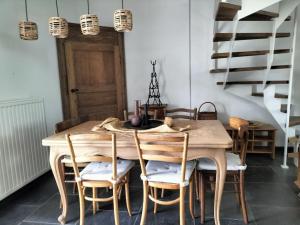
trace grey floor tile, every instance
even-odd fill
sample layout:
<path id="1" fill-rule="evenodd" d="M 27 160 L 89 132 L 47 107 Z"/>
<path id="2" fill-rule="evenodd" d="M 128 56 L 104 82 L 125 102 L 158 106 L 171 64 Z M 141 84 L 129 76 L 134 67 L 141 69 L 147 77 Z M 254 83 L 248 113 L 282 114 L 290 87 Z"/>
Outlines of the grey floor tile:
<path id="1" fill-rule="evenodd" d="M 0 224 L 3 225 L 16 225 L 22 222 L 22 220 L 32 213 L 35 209 L 36 211 L 36 207 L 32 206 L 23 205 L 19 205 L 15 204 L 17 205 L 7 205 L 7 206 L 0 209 Z"/>
<path id="2" fill-rule="evenodd" d="M 132 213 L 136 213 L 139 212 L 142 205 L 142 201 L 143 191 L 141 188 L 130 187 L 130 201 L 131 205 Z M 121 198 L 119 201 L 119 210 L 122 211 L 127 212 L 126 200 L 125 195 L 125 191 L 123 187 Z M 99 203 L 99 205 L 100 209 L 105 210 L 113 210 L 113 203 L 111 202 L 102 202 L 104 203 Z M 101 197 L 107 197 L 112 196 L 112 192 L 110 189 L 109 192 L 106 192 L 106 191 L 102 189 L 101 193 Z"/>
<path id="3" fill-rule="evenodd" d="M 226 220 L 238 220 L 242 221 L 243 218 L 242 215 L 241 209 L 236 198 L 235 194 L 231 192 L 230 193 L 226 192 L 225 191 L 222 198 L 221 209 L 221 219 Z M 212 192 L 208 192 L 207 194 L 206 192 L 206 202 L 205 206 L 206 212 L 205 214 L 207 219 L 211 218 L 211 220 L 214 216 L 214 211 L 213 207 L 214 207 L 213 203 L 214 195 Z M 250 207 L 246 207 L 248 208 L 248 213 L 249 221 L 254 221 L 254 217 Z M 199 211 L 199 205 L 197 202 L 195 209 L 198 214 Z"/>
<path id="4" fill-rule="evenodd" d="M 60 198 L 59 194 L 56 194 L 44 204 L 25 219 L 24 222 L 28 222 L 49 223 L 58 223 L 57 219 L 60 214 L 61 211 L 59 207 Z M 76 195 L 69 195 L 68 197 L 69 201 L 68 204 L 69 208 L 68 209 L 67 224 L 74 224 L 79 218 L 79 205 L 78 196 Z M 86 210 L 87 212 L 90 205 L 90 203 L 89 203 L 87 204 L 86 205 Z"/>
<path id="5" fill-rule="evenodd" d="M 300 209 L 300 199 L 298 199 L 296 193 L 292 190 L 288 184 L 282 183 L 247 183 L 246 188 L 247 196 L 248 200 L 247 202 L 252 206 L 271 206 L 292 207 L 296 207 Z"/>
<path id="6" fill-rule="evenodd" d="M 39 206 L 43 204 L 56 193 L 58 193 L 58 189 L 55 182 L 53 175 L 49 172 L 44 175 L 39 179 L 30 184 L 26 187 L 20 193 L 15 196 L 16 202 L 16 203 L 21 204 Z"/>
<path id="7" fill-rule="evenodd" d="M 282 182 L 280 175 L 275 172 L 272 167 L 266 165 L 264 166 L 248 166 L 245 172 L 245 182 L 258 182 L 271 183 L 275 183 Z"/>
<path id="8" fill-rule="evenodd" d="M 270 206 L 268 207 L 252 207 L 254 214 L 255 214 L 256 220 L 257 225 L 299 225 L 300 223 L 299 208 L 278 207 L 274 207 Z"/>
<path id="9" fill-rule="evenodd" d="M 91 209 L 85 216 L 85 224 L 88 225 L 97 225 L 101 224 L 110 225 L 115 225 L 113 211 L 100 211 L 93 215 Z M 138 215 L 139 214 L 133 215 L 130 217 L 127 212 L 119 212 L 120 224 L 125 225 L 134 225 L 136 220 L 138 216 Z M 76 225 L 79 225 L 79 221 L 77 221 Z"/>

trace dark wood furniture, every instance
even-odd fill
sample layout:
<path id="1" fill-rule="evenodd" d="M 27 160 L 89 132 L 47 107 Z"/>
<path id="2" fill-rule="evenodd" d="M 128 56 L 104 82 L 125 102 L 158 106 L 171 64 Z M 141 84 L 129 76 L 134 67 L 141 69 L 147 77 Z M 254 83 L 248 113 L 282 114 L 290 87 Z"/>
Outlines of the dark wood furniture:
<path id="1" fill-rule="evenodd" d="M 123 116 L 123 110 L 126 106 L 127 102 L 125 77 L 123 33 L 116 32 L 113 27 L 101 27 L 101 33 L 98 35 L 82 35 L 79 24 L 69 23 L 69 34 L 68 38 L 60 39 L 56 39 L 61 91 L 64 119 L 67 119 L 92 114 L 96 112 L 98 115 L 98 120 L 103 120 L 110 116 L 114 116 L 120 118 Z"/>
<path id="2" fill-rule="evenodd" d="M 249 137 L 248 142 L 249 140 L 248 146 L 247 153 L 264 154 L 268 154 L 273 158 L 271 159 L 275 159 L 275 151 L 276 133 L 277 129 L 272 125 L 268 124 L 260 124 L 262 125 L 255 126 L 253 127 L 249 126 Z M 228 125 L 225 125 L 225 127 L 228 132 L 233 139 L 234 140 L 234 144 L 232 150 L 233 152 L 237 153 L 237 144 L 235 140 L 236 133 L 237 131 L 233 128 Z"/>
<path id="3" fill-rule="evenodd" d="M 167 104 L 163 104 L 159 106 L 160 105 L 154 105 L 150 104 L 148 107 L 149 112 L 150 111 L 155 111 L 156 109 L 157 113 L 157 119 L 163 120 L 165 116 L 164 113 L 165 109 L 167 108 Z M 141 105 L 140 108 L 142 110 L 144 110 L 144 105 Z"/>

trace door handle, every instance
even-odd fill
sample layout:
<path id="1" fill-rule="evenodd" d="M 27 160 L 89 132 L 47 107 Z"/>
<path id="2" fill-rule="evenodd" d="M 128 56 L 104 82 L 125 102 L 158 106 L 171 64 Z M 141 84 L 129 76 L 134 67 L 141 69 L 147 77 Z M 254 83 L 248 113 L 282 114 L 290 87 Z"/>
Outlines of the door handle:
<path id="1" fill-rule="evenodd" d="M 79 89 L 75 88 L 70 90 L 72 92 L 70 93 L 75 93 L 79 91 Z"/>

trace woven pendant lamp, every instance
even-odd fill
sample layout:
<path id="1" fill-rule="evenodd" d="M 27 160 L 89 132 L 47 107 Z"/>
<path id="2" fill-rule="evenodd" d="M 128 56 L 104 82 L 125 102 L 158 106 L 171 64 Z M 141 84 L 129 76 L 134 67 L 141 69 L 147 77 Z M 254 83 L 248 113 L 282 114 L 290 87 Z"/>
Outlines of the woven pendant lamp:
<path id="1" fill-rule="evenodd" d="M 24 40 L 37 40 L 38 38 L 38 31 L 37 24 L 34 22 L 28 20 L 28 19 L 27 0 L 25 0 L 25 7 L 26 17 L 26 21 L 20 21 L 19 24 L 19 34 L 21 39 Z"/>
<path id="2" fill-rule="evenodd" d="M 88 12 L 88 14 L 85 14 L 80 17 L 80 21 L 81 29 L 83 35 L 95 35 L 99 34 L 100 31 L 98 18 L 97 15 L 90 14 L 89 4 L 89 0 L 87 0 Z"/>
<path id="3" fill-rule="evenodd" d="M 57 0 L 56 0 L 56 4 L 57 16 L 55 17 L 50 17 L 48 21 L 49 25 L 49 34 L 53 36 L 53 37 L 60 38 L 66 38 L 68 35 L 68 23 L 66 19 L 60 17 L 59 14 L 58 8 L 58 4 Z"/>
<path id="4" fill-rule="evenodd" d="M 130 10 L 124 9 L 124 5 L 123 0 L 122 1 L 122 9 L 119 9 L 114 12 L 114 27 L 116 31 L 121 32 L 127 32 L 132 31 L 133 23 L 132 17 L 132 13 Z"/>

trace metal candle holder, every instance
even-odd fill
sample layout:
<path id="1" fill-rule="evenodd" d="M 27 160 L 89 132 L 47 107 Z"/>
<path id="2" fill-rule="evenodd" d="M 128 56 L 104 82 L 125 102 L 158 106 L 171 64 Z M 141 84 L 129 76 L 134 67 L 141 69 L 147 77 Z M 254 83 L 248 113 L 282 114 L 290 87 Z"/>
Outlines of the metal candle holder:
<path id="1" fill-rule="evenodd" d="M 149 105 L 156 105 L 161 106 L 162 104 L 161 100 L 160 99 L 159 82 L 158 84 L 157 74 L 155 70 L 156 62 L 157 64 L 156 60 L 154 61 L 150 61 L 150 64 L 151 62 L 153 68 L 153 72 L 151 74 L 151 81 L 149 86 L 149 90 L 148 99 L 146 104 Z"/>

